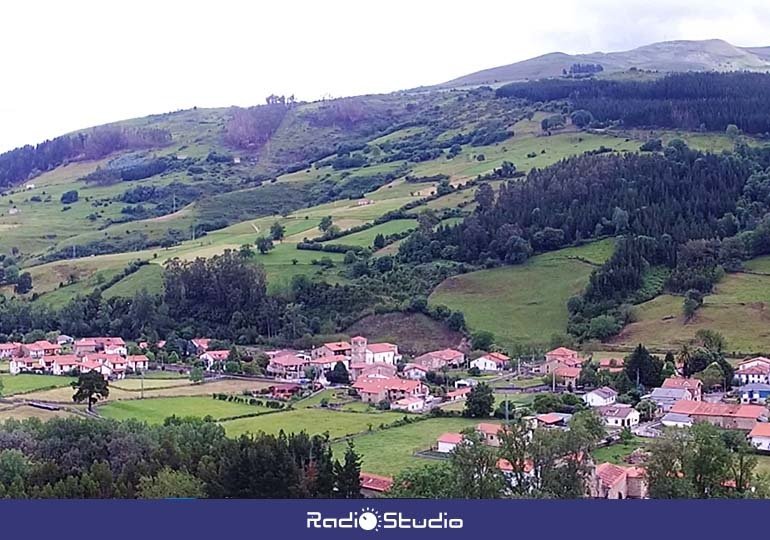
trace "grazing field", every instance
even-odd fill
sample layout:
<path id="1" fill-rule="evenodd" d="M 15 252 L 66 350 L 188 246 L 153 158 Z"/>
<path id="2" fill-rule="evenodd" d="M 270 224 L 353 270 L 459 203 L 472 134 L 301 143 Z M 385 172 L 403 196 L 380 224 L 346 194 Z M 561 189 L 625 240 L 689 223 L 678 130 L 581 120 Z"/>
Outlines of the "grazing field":
<path id="1" fill-rule="evenodd" d="M 462 311 L 471 331 L 484 330 L 494 333 L 498 345 L 509 346 L 515 343 L 547 343 L 552 334 L 565 333 L 568 315 L 566 305 L 569 298 L 583 290 L 596 264 L 600 264 L 610 256 L 613 245 L 612 240 L 604 240 L 575 248 L 568 248 L 533 257 L 524 264 L 479 271 L 452 277 L 442 283 L 429 298 L 431 304 L 443 304 L 452 309 Z"/>
<path id="2" fill-rule="evenodd" d="M 47 375 L 19 374 L 17 375 L 3 374 L 0 378 L 2 382 L 2 395 L 9 396 L 28 393 L 51 388 L 65 387 L 70 397 L 70 402 L 73 390 L 70 386 L 75 379 L 70 377 Z"/>
<path id="3" fill-rule="evenodd" d="M 363 231 L 357 232 L 328 241 L 326 243 L 350 245 L 354 246 L 371 247 L 378 233 L 384 236 L 403 232 L 407 230 L 416 228 L 417 224 L 417 220 L 405 219 L 397 219 L 370 228 Z"/>
<path id="4" fill-rule="evenodd" d="M 458 432 L 467 428 L 472 428 L 479 420 L 457 417 L 452 418 L 434 418 L 406 425 L 357 436 L 352 439 L 356 450 L 362 457 L 361 471 L 377 474 L 388 475 L 394 475 L 408 467 L 431 463 L 432 460 L 415 456 L 415 452 L 429 449 L 436 443 L 436 439 L 445 432 Z M 347 442 L 339 441 L 332 446 L 336 458 L 341 458 L 347 447 Z"/>
<path id="5" fill-rule="evenodd" d="M 193 396 L 210 396 L 215 393 L 240 394 L 245 390 L 256 391 L 269 385 L 263 382 L 226 379 L 203 383 L 203 384 L 175 386 L 168 388 L 152 388 L 144 391 L 145 398 L 162 397 Z M 33 392 L 25 395 L 26 398 L 33 399 L 66 403 L 72 403 L 72 388 L 58 388 L 56 389 Z M 126 391 L 110 385 L 109 401 L 137 399 L 137 390 Z"/>
<path id="6" fill-rule="evenodd" d="M 311 434 L 320 434 L 328 432 L 331 438 L 335 438 L 347 435 L 351 435 L 366 431 L 370 428 L 376 430 L 381 423 L 387 424 L 405 416 L 402 414 L 387 412 L 358 413 L 354 412 L 340 412 L 321 409 L 297 409 L 250 418 L 237 419 L 221 423 L 228 436 L 238 436 L 245 433 L 254 433 L 261 432 L 276 434 L 282 430 L 287 433 L 305 431 Z"/>
<path id="7" fill-rule="evenodd" d="M 54 411 L 35 407 L 24 404 L 16 406 L 7 407 L 0 409 L 0 423 L 4 422 L 11 419 L 16 420 L 24 420 L 30 418 L 36 418 L 45 421 L 54 418 L 63 418 L 73 416 L 73 413 L 66 410 L 60 410 Z"/>
<path id="8" fill-rule="evenodd" d="M 770 276 L 741 273 L 726 275 L 715 288 L 714 294 L 705 297 L 704 304 L 689 321 L 682 315 L 682 297 L 662 295 L 636 307 L 637 321 L 625 327 L 619 335 L 612 340 L 612 344 L 631 347 L 639 343 L 661 349 L 674 349 L 693 340 L 697 331 L 703 329 L 717 330 L 724 335 L 727 341 L 727 351 L 736 356 L 755 353 L 770 353 Z M 764 260 L 752 264 L 755 268 L 768 263 Z"/>
<path id="9" fill-rule="evenodd" d="M 114 401 L 98 407 L 98 413 L 104 417 L 118 420 L 135 419 L 154 424 L 162 423 L 164 419 L 173 415 L 181 417 L 204 417 L 209 415 L 215 419 L 225 418 L 239 415 L 262 412 L 271 409 L 240 403 L 231 402 L 200 396 L 202 397 L 177 397 L 142 399 L 119 401 Z"/>
<path id="10" fill-rule="evenodd" d="M 122 279 L 115 284 L 104 291 L 103 296 L 107 298 L 116 297 L 132 297 L 138 290 L 144 290 L 151 294 L 161 294 L 163 291 L 163 270 L 161 266 L 156 264 L 149 264 L 143 266 L 133 273 Z"/>
<path id="11" fill-rule="evenodd" d="M 160 378 L 158 379 L 146 378 L 143 382 L 141 378 L 130 378 L 114 381 L 109 385 L 113 388 L 129 391 L 139 391 L 143 388 L 146 390 L 150 389 L 169 388 L 192 385 L 192 382 L 187 379 L 174 379 L 170 378 L 164 379 Z"/>

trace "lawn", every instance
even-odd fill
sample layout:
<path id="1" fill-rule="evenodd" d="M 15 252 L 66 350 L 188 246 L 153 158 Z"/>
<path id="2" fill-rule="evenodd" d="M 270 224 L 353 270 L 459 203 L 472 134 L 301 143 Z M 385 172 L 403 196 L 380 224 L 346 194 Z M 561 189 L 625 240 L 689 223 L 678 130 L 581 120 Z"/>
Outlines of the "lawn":
<path id="1" fill-rule="evenodd" d="M 452 277 L 442 283 L 429 298 L 431 304 L 442 304 L 464 313 L 467 324 L 472 331 L 485 330 L 492 332 L 500 345 L 509 346 L 515 343 L 546 343 L 553 334 L 565 334 L 568 316 L 566 304 L 570 297 L 582 291 L 595 267 L 610 256 L 613 244 L 610 239 L 574 248 L 569 248 L 533 257 L 524 264 L 479 271 Z"/>
<path id="2" fill-rule="evenodd" d="M 451 418 L 434 418 L 398 427 L 353 437 L 353 441 L 356 451 L 362 455 L 362 471 L 378 474 L 389 475 L 395 475 L 405 468 L 431 463 L 431 460 L 414 456 L 415 451 L 427 450 L 436 443 L 436 439 L 445 432 L 458 432 L 463 429 L 472 427 L 477 424 L 479 420 L 456 417 Z M 347 446 L 347 442 L 341 441 L 334 444 L 332 448 L 336 457 L 341 458 Z"/>
<path id="3" fill-rule="evenodd" d="M 323 409 L 310 409 L 304 408 L 250 418 L 237 419 L 221 423 L 229 436 L 238 436 L 245 433 L 256 433 L 261 431 L 271 434 L 275 434 L 282 430 L 288 433 L 305 431 L 311 434 L 321 434 L 325 432 L 329 432 L 331 439 L 347 435 L 351 435 L 366 431 L 370 428 L 376 430 L 381 423 L 387 424 L 404 417 L 404 414 L 387 412 L 375 413 L 340 412 Z"/>
<path id="4" fill-rule="evenodd" d="M 136 291 L 144 289 L 151 294 L 161 294 L 163 291 L 163 270 L 161 266 L 156 264 L 148 264 L 141 267 L 135 272 L 122 279 L 115 284 L 104 291 L 103 296 L 107 298 L 118 297 L 133 297 Z"/>
<path id="5" fill-rule="evenodd" d="M 171 378 L 157 378 L 159 379 L 146 378 L 143 382 L 141 378 L 128 378 L 111 382 L 110 387 L 123 390 L 139 392 L 143 388 L 146 390 L 150 389 L 169 388 L 191 385 L 192 383 L 189 379 Z"/>
<path id="6" fill-rule="evenodd" d="M 682 298 L 670 295 L 661 295 L 636 307 L 636 322 L 626 326 L 620 334 L 612 340 L 613 344 L 629 348 L 641 343 L 659 349 L 674 349 L 692 340 L 699 329 L 710 329 L 718 331 L 724 335 L 727 341 L 727 351 L 733 356 L 764 353 L 770 353 L 770 311 L 770 276 L 739 273 L 726 275 L 717 285 L 713 294 L 705 297 L 704 304 L 691 319 L 686 321 L 682 313 Z M 765 260 L 749 261 L 749 267 L 762 268 L 769 263 Z"/>
<path id="7" fill-rule="evenodd" d="M 177 397 L 142 399 L 127 400 L 110 402 L 98 407 L 98 413 L 104 417 L 118 420 L 135 419 L 154 424 L 162 423 L 165 418 L 174 415 L 182 417 L 204 417 L 209 415 L 216 419 L 225 418 L 240 415 L 267 411 L 267 408 L 220 400 L 207 397 L 201 396 L 197 397 Z"/>
<path id="8" fill-rule="evenodd" d="M 648 440 L 635 436 L 629 443 L 620 443 L 595 449 L 592 453 L 592 455 L 597 464 L 607 462 L 618 464 L 625 464 L 625 459 L 635 450 L 646 445 Z"/>
<path id="9" fill-rule="evenodd" d="M 407 219 L 398 219 L 377 225 L 368 229 L 328 241 L 327 243 L 367 247 L 372 246 L 376 236 L 381 233 L 384 236 L 403 232 L 407 230 L 416 228 L 417 224 L 417 220 Z"/>
<path id="10" fill-rule="evenodd" d="M 63 387 L 68 387 L 75 379 L 71 377 L 48 375 L 20 374 L 16 375 L 2 374 L 0 378 L 2 382 L 2 395 L 7 396 L 22 394 L 48 389 Z M 71 398 L 72 389 L 68 389 Z"/>

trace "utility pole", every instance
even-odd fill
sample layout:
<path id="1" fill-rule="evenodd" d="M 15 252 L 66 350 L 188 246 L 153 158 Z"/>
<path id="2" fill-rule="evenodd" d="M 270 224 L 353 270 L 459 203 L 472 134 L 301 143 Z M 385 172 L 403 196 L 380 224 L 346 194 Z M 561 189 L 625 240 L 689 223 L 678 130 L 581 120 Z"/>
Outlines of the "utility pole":
<path id="1" fill-rule="evenodd" d="M 144 399 L 144 370 L 141 370 L 141 382 L 140 399 Z"/>

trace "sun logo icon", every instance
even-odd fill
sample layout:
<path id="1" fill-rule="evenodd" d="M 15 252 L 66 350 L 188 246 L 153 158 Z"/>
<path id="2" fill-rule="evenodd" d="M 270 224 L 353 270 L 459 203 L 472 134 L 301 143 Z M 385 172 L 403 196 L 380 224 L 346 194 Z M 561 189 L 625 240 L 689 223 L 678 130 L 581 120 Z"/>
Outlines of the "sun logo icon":
<path id="1" fill-rule="evenodd" d="M 379 524 L 381 516 L 377 510 L 369 507 L 362 508 L 361 514 L 358 517 L 358 527 L 363 530 L 368 531 L 379 531 Z"/>

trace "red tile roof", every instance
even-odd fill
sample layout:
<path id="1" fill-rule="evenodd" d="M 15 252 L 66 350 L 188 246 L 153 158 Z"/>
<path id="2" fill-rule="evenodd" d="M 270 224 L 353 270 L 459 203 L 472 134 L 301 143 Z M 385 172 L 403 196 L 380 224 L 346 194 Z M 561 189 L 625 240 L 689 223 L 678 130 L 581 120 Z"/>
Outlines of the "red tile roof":
<path id="1" fill-rule="evenodd" d="M 427 372 L 429 371 L 429 369 L 421 365 L 412 363 L 407 363 L 404 367 L 403 371 L 406 371 L 415 369 L 420 371 Z"/>
<path id="2" fill-rule="evenodd" d="M 612 405 L 602 406 L 597 408 L 601 416 L 604 417 L 616 418 L 625 419 L 635 411 L 635 409 L 629 405 L 618 404 L 616 405 Z"/>
<path id="3" fill-rule="evenodd" d="M 479 358 L 484 358 L 498 365 L 505 364 L 510 361 L 509 357 L 501 353 L 497 352 L 492 352 L 484 355 Z"/>
<path id="4" fill-rule="evenodd" d="M 378 393 L 384 390 L 388 390 L 408 392 L 412 392 L 418 389 L 422 384 L 418 381 L 403 379 L 396 377 L 384 377 L 380 378 L 372 377 L 361 377 L 351 386 L 363 393 Z"/>
<path id="5" fill-rule="evenodd" d="M 572 350 L 565 347 L 559 347 L 546 353 L 547 357 L 548 356 L 574 357 L 578 355 L 577 351 Z"/>
<path id="6" fill-rule="evenodd" d="M 671 377 L 666 379 L 665 379 L 662 385 L 662 388 L 666 388 L 687 389 L 687 390 L 700 388 L 702 386 L 702 382 L 697 379 L 691 379 L 675 377 Z"/>
<path id="7" fill-rule="evenodd" d="M 546 424 L 555 424 L 560 422 L 564 419 L 562 417 L 554 413 L 549 413 L 543 414 L 536 416 L 536 418 L 540 422 Z"/>
<path id="8" fill-rule="evenodd" d="M 332 342 L 323 344 L 325 347 L 332 351 L 342 351 L 351 349 L 351 345 L 347 342 Z"/>
<path id="9" fill-rule="evenodd" d="M 229 350 L 210 350 L 205 352 L 202 356 L 206 355 L 210 357 L 215 360 L 226 360 L 229 356 Z"/>
<path id="10" fill-rule="evenodd" d="M 367 346 L 368 350 L 375 354 L 379 353 L 394 352 L 394 354 L 397 350 L 397 346 L 393 344 L 387 343 L 374 343 Z"/>
<path id="11" fill-rule="evenodd" d="M 149 362 L 148 356 L 144 355 L 128 355 L 126 359 L 130 362 Z"/>
<path id="12" fill-rule="evenodd" d="M 504 472 L 513 472 L 513 466 L 509 460 L 503 458 L 499 458 L 497 462 L 497 468 Z M 534 468 L 534 463 L 528 459 L 524 461 L 523 468 L 523 472 L 527 473 L 531 472 Z"/>
<path id="13" fill-rule="evenodd" d="M 739 370 L 741 366 L 742 366 L 746 364 L 756 362 L 760 362 L 765 364 L 770 365 L 770 359 L 760 356 L 759 357 L 749 358 L 744 360 L 739 363 Z"/>
<path id="14" fill-rule="evenodd" d="M 450 398 L 452 398 L 462 396 L 467 394 L 471 392 L 472 388 L 468 387 L 462 387 L 454 390 L 452 390 L 446 393 L 445 397 Z"/>
<path id="15" fill-rule="evenodd" d="M 756 419 L 767 413 L 767 408 L 757 405 L 746 405 L 719 403 L 700 402 L 688 400 L 681 400 L 673 404 L 670 412 L 695 416 L 715 416 L 739 418 L 751 418 Z"/>
<path id="16" fill-rule="evenodd" d="M 53 363 L 60 365 L 75 365 L 80 363 L 80 359 L 75 355 L 61 355 L 53 357 Z"/>
<path id="17" fill-rule="evenodd" d="M 553 372 L 557 377 L 570 378 L 575 378 L 579 377 L 582 369 L 578 367 L 560 366 L 555 368 Z"/>
<path id="18" fill-rule="evenodd" d="M 617 465 L 610 463 L 602 463 L 596 467 L 595 473 L 605 487 L 610 488 L 622 481 L 627 477 L 627 473 L 626 469 Z"/>
<path id="19" fill-rule="evenodd" d="M 481 422 L 476 426 L 476 430 L 489 435 L 495 435 L 504 428 L 499 424 Z"/>
<path id="20" fill-rule="evenodd" d="M 463 435 L 459 433 L 448 432 L 439 436 L 437 440 L 440 442 L 450 444 L 460 444 L 463 440 Z"/>
<path id="21" fill-rule="evenodd" d="M 386 492 L 392 487 L 393 481 L 392 477 L 378 475 L 362 472 L 360 474 L 361 488 L 373 491 L 382 492 Z"/>
<path id="22" fill-rule="evenodd" d="M 293 367 L 302 366 L 307 364 L 309 362 L 294 355 L 285 355 L 283 356 L 277 357 L 270 360 L 270 364 L 276 364 L 283 367 Z"/>
<path id="23" fill-rule="evenodd" d="M 439 359 L 445 361 L 452 361 L 456 359 L 464 356 L 462 352 L 452 349 L 447 348 L 442 350 L 432 351 L 419 356 L 415 359 L 415 363 L 421 360 L 432 359 Z"/>
<path id="24" fill-rule="evenodd" d="M 770 437 L 770 423 L 758 422 L 754 427 L 749 434 L 750 437 Z"/>

